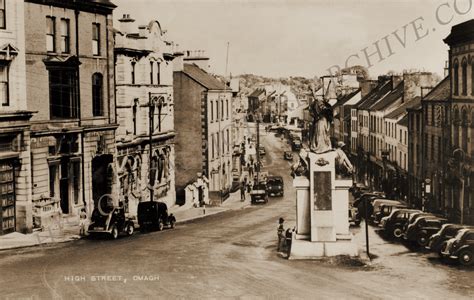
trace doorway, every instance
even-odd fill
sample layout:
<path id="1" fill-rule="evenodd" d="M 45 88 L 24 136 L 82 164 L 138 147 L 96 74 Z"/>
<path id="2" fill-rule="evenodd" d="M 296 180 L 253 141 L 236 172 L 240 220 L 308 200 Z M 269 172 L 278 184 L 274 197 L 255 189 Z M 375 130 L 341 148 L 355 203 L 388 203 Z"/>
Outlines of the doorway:
<path id="1" fill-rule="evenodd" d="M 110 174 L 110 165 L 113 160 L 113 156 L 108 154 L 106 155 L 100 155 L 95 157 L 92 161 L 92 193 L 94 204 L 95 206 L 100 198 L 105 194 L 111 194 L 112 188 L 113 174 Z"/>

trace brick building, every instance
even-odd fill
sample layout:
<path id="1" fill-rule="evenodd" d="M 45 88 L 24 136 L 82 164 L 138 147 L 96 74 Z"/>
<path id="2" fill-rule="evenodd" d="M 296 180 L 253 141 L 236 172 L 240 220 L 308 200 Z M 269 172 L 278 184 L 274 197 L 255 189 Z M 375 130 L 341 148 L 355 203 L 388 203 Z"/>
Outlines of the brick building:
<path id="1" fill-rule="evenodd" d="M 176 185 L 177 197 L 181 200 L 184 196 L 186 186 L 196 181 L 201 173 L 209 179 L 210 202 L 218 203 L 227 197 L 232 181 L 231 175 L 233 146 L 232 135 L 232 91 L 222 82 L 207 72 L 207 62 L 201 55 L 194 61 L 192 56 L 179 57 L 174 74 L 173 86 L 175 101 L 175 129 L 179 133 L 176 138 Z M 185 63 L 179 63 L 182 58 Z"/>
<path id="2" fill-rule="evenodd" d="M 15 231 L 27 232 L 31 230 L 32 222 L 30 155 L 30 127 L 28 122 L 32 115 L 27 109 L 25 86 L 26 77 L 25 70 L 24 1 L 10 0 L 0 1 L 0 106 L 0 235 Z"/>
<path id="3" fill-rule="evenodd" d="M 115 172 L 115 131 L 117 127 L 115 115 L 114 66 L 112 14 L 115 5 L 106 0 L 99 1 L 83 0 L 70 1 L 50 0 L 25 0 L 25 38 L 27 109 L 37 112 L 31 119 L 31 178 L 33 207 L 37 209 L 34 218 L 34 226 L 44 226 L 44 211 L 52 212 L 61 210 L 65 214 L 77 214 L 81 208 L 86 207 L 89 214 L 94 205 L 103 194 L 117 195 Z"/>
<path id="4" fill-rule="evenodd" d="M 166 40 L 165 34 L 159 22 L 155 20 L 150 21 L 147 25 L 136 26 L 134 20 L 128 15 L 124 15 L 119 21 L 120 25 L 115 34 L 116 81 L 117 121 L 119 125 L 117 132 L 117 155 L 120 196 L 128 200 L 128 209 L 134 215 L 138 202 L 153 197 L 153 200 L 165 202 L 169 205 L 175 205 L 174 166 L 174 135 L 173 66 L 172 44 Z"/>

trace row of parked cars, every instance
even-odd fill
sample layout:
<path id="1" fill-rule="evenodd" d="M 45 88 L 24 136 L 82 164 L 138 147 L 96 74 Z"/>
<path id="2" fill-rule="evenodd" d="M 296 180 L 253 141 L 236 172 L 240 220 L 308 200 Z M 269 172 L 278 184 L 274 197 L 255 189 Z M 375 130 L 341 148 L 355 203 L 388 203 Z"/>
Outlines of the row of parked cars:
<path id="1" fill-rule="evenodd" d="M 380 227 L 383 234 L 388 238 L 400 240 L 412 249 L 417 248 L 425 248 L 436 253 L 441 257 L 457 260 L 461 265 L 472 266 L 474 263 L 474 227 L 465 225 L 449 223 L 447 219 L 442 216 L 408 207 L 407 203 L 399 200 L 387 199 L 383 193 L 377 192 L 370 192 L 367 188 L 354 185 L 351 190 L 355 198 L 351 212 L 352 220 L 356 225 L 363 218 L 374 225 Z"/>

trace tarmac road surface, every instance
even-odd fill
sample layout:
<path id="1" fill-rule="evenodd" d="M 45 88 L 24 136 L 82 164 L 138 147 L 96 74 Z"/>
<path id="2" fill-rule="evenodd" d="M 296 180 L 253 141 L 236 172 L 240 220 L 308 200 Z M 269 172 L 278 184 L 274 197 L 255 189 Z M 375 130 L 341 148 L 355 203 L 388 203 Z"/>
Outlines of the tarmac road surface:
<path id="1" fill-rule="evenodd" d="M 261 205 L 211 216 L 178 226 L 176 229 L 124 237 L 117 240 L 84 240 L 48 247 L 40 247 L 0 252 L 0 299 L 130 299 L 153 298 L 171 299 L 178 298 L 207 298 L 220 299 L 224 298 L 261 299 L 269 298 L 294 299 L 345 299 L 349 298 L 372 299 L 450 299 L 473 298 L 473 271 L 426 262 L 426 258 L 400 255 L 390 257 L 389 264 L 384 265 L 383 248 L 394 249 L 392 245 L 384 242 L 378 246 L 379 258 L 372 266 L 362 266 L 351 261 L 290 261 L 280 256 L 276 251 L 276 233 L 278 217 L 284 217 L 286 226 L 294 226 L 295 218 L 294 190 L 289 172 L 290 163 L 283 160 L 283 152 L 290 146 L 270 134 L 262 138 L 268 154 L 264 158 L 265 167 L 270 173 L 285 176 L 285 198 L 270 198 L 268 205 Z"/>

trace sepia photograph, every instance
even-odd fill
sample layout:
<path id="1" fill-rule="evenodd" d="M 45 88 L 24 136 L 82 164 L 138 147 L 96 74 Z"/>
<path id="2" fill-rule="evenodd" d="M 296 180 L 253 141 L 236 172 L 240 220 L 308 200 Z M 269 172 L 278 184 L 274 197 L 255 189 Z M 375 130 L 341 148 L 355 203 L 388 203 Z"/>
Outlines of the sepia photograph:
<path id="1" fill-rule="evenodd" d="M 90 299 L 474 299 L 474 0 L 0 0 L 0 300 Z"/>

